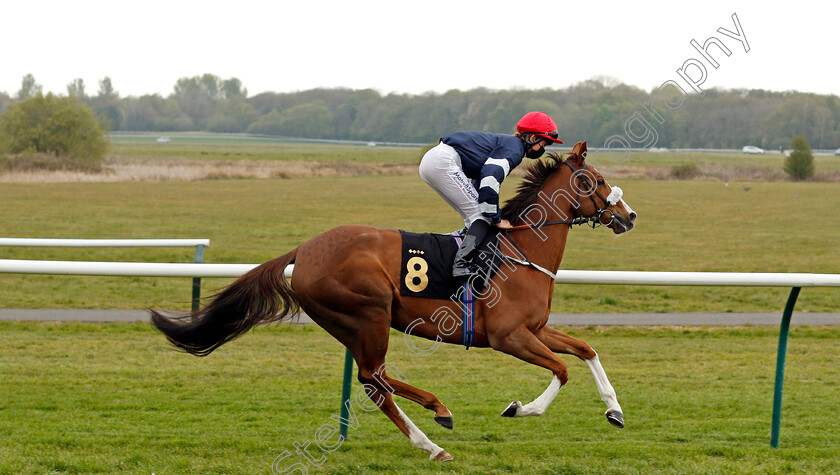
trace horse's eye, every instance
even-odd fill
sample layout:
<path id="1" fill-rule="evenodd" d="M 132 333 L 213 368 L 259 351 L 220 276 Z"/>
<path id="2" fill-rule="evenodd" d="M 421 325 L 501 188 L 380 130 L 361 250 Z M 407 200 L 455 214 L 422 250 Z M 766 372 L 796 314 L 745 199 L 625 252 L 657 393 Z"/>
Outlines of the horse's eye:
<path id="1" fill-rule="evenodd" d="M 598 178 L 597 183 L 600 187 L 600 185 L 605 185 L 605 180 L 601 179 L 599 179 Z"/>

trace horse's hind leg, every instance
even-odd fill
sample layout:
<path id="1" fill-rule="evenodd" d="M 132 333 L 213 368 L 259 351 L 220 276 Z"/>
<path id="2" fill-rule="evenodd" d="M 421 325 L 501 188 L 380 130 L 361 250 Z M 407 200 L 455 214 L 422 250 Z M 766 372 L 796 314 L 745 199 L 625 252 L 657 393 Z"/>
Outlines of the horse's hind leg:
<path id="1" fill-rule="evenodd" d="M 347 294 L 343 300 L 347 307 L 342 311 L 333 310 L 319 302 L 307 301 L 304 308 L 312 318 L 338 340 L 347 347 L 357 363 L 358 369 L 358 379 L 362 384 L 368 396 L 376 405 L 409 439 L 416 448 L 429 452 L 431 459 L 445 461 L 453 459 L 446 451 L 432 442 L 399 408 L 393 400 L 392 392 L 402 395 L 418 402 L 442 415 L 448 415 L 449 411 L 430 393 L 419 390 L 388 376 L 385 372 L 389 366 L 394 373 L 399 371 L 392 365 L 384 364 L 389 342 L 390 317 L 384 305 L 356 305 L 351 313 L 345 309 L 350 307 L 347 303 L 354 303 L 353 294 Z"/>
<path id="2" fill-rule="evenodd" d="M 617 400 L 616 392 L 610 383 L 595 351 L 586 343 L 549 327 L 544 327 L 535 335 L 549 348 L 555 352 L 575 355 L 586 363 L 593 375 L 601 398 L 607 405 L 606 417 L 610 423 L 620 428 L 624 428 L 624 421 L 622 409 Z"/>
<path id="3" fill-rule="evenodd" d="M 420 389 L 388 376 L 381 372 L 383 384 L 390 387 L 392 393 L 412 401 L 422 406 L 427 409 L 435 412 L 434 421 L 448 429 L 453 429 L 453 418 L 451 413 L 445 405 L 443 405 L 433 393 Z"/>
<path id="4" fill-rule="evenodd" d="M 303 309 L 312 319 L 340 342 L 350 351 L 358 366 L 358 378 L 370 398 L 410 440 L 415 447 L 428 451 L 432 459 L 449 460 L 452 456 L 428 439 L 394 403 L 391 391 L 396 390 L 403 392 L 406 388 L 393 381 L 390 389 L 382 383 L 388 381 L 383 373 L 386 367 L 385 358 L 388 348 L 394 298 L 399 296 L 391 270 L 395 270 L 398 279 L 400 237 L 399 232 L 348 226 L 335 229 L 310 240 L 299 248 L 292 280 L 292 284 Z M 448 411 L 428 393 L 416 393 L 420 399 L 442 414 Z"/>
<path id="5" fill-rule="evenodd" d="M 430 453 L 430 460 L 447 461 L 452 460 L 452 456 L 443 449 L 432 442 L 408 417 L 396 404 L 393 400 L 392 394 L 386 390 L 378 388 L 371 378 L 368 383 L 363 383 L 365 390 L 370 398 L 380 409 L 409 439 L 413 446 L 419 449 Z M 364 380 L 360 372 L 360 381 Z"/>
<path id="6" fill-rule="evenodd" d="M 414 447 L 430 452 L 430 459 L 442 461 L 447 461 L 452 459 L 451 455 L 431 441 L 408 417 L 396 404 L 393 400 L 392 393 L 410 394 L 418 397 L 417 402 L 423 401 L 427 403 L 429 409 L 435 409 L 433 401 L 437 403 L 443 411 L 449 412 L 432 394 L 419 390 L 386 375 L 385 371 L 387 367 L 392 366 L 384 363 L 385 353 L 387 349 L 388 331 L 386 326 L 384 331 L 373 334 L 366 332 L 361 333 L 366 339 L 358 338 L 362 345 L 356 345 L 351 351 L 359 367 L 358 378 L 369 397 L 379 408 L 409 439 Z M 384 348 L 379 344 L 384 337 Z"/>

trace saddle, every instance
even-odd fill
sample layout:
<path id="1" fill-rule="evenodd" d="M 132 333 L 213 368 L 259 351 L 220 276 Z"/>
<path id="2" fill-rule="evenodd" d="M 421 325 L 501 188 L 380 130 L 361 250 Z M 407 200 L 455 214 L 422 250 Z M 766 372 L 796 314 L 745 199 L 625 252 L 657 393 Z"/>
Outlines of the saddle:
<path id="1" fill-rule="evenodd" d="M 400 294 L 404 296 L 447 300 L 459 294 L 459 290 L 468 278 L 453 278 L 451 274 L 455 255 L 464 236 L 459 232 L 447 234 L 425 233 L 416 233 L 400 230 L 402 240 L 401 257 Z M 502 260 L 498 242 L 499 229 L 492 229 L 475 251 L 471 271 L 476 277 L 471 278 L 472 287 L 479 293 L 496 273 Z"/>

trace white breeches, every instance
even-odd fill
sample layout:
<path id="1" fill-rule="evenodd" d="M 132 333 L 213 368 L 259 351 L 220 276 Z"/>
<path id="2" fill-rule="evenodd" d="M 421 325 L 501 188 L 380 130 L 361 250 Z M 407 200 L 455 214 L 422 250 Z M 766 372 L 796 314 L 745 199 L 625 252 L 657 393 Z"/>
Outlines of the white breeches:
<path id="1" fill-rule="evenodd" d="M 422 179 L 434 189 L 452 208 L 456 210 L 463 219 L 467 228 L 475 221 L 480 219 L 489 223 L 490 219 L 483 216 L 478 203 L 478 193 L 462 170 L 461 158 L 454 148 L 441 142 L 425 154 L 421 161 L 419 168 L 419 173 Z"/>

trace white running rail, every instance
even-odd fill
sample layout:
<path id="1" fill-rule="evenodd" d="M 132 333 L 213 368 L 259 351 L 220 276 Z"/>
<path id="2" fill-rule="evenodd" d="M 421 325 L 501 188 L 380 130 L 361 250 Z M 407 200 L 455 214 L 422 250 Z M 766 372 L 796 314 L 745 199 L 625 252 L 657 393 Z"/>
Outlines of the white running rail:
<path id="1" fill-rule="evenodd" d="M 19 247 L 182 247 L 209 246 L 210 242 L 209 239 L 53 239 L 31 238 L 0 238 L 0 246 Z"/>
<path id="2" fill-rule="evenodd" d="M 558 283 L 582 284 L 637 285 L 680 286 L 737 286 L 760 287 L 840 287 L 840 274 L 782 273 L 677 272 L 618 271 L 559 270 L 556 274 Z M 239 277 L 259 264 L 210 264 L 61 261 L 16 260 L 0 259 L 0 273 L 74 275 L 170 277 Z M 284 272 L 290 278 L 295 265 L 289 265 Z"/>

